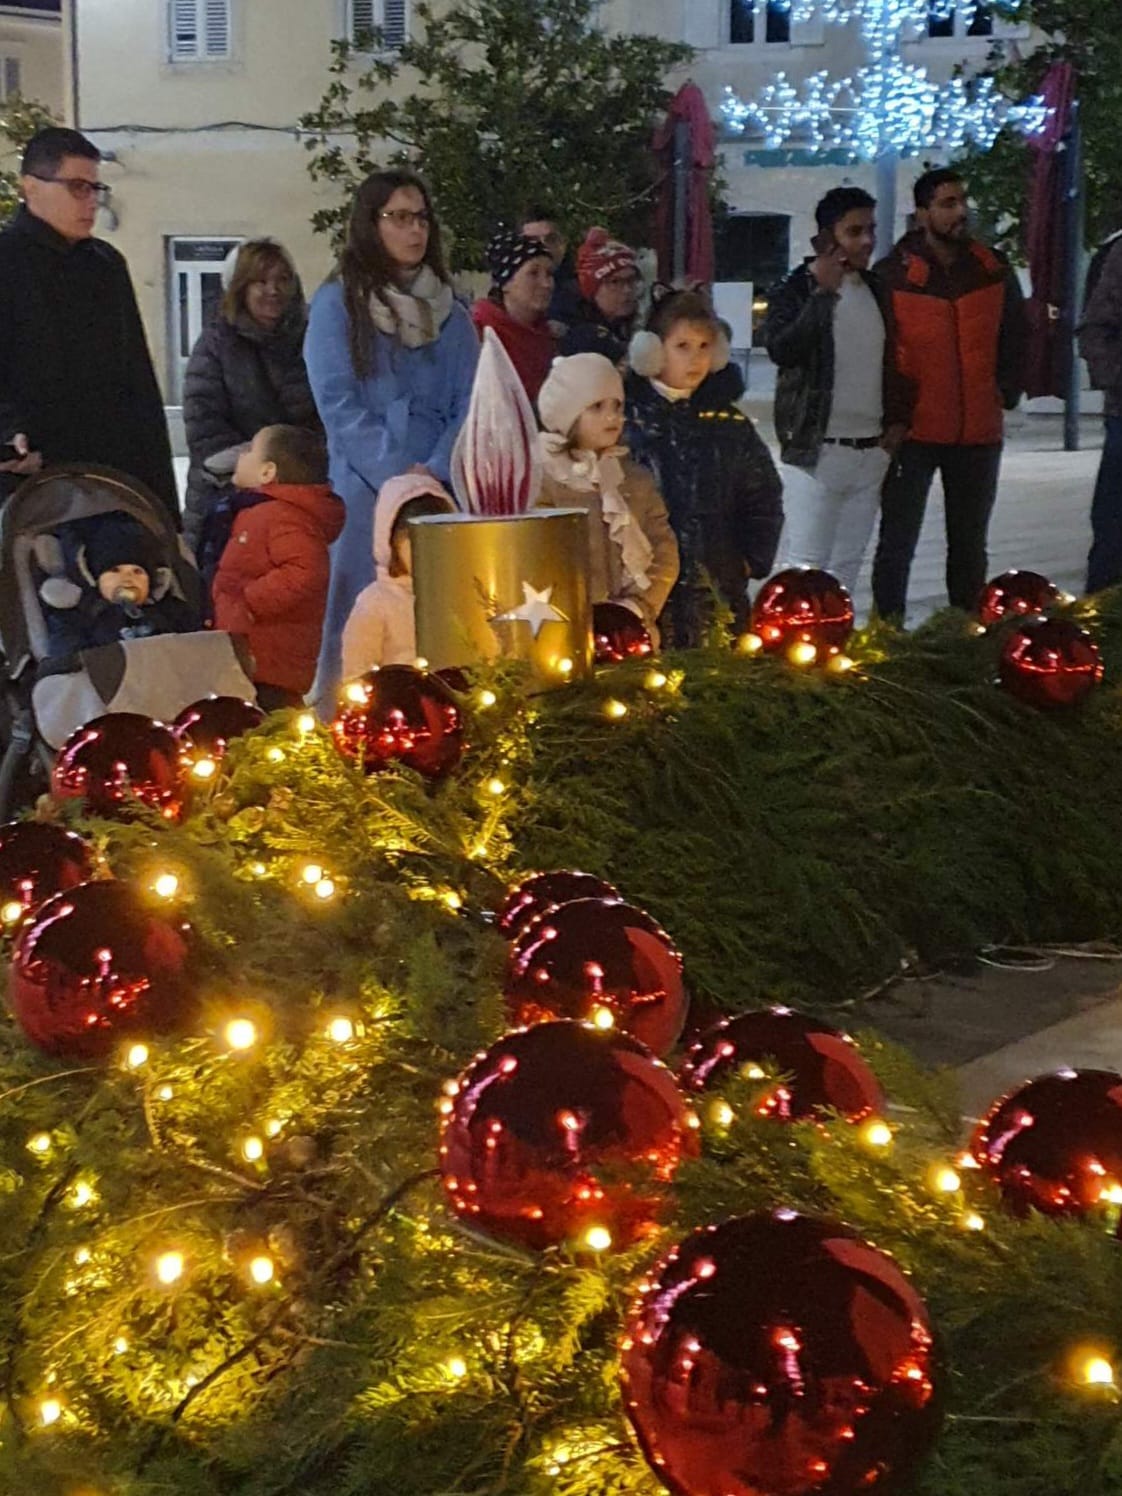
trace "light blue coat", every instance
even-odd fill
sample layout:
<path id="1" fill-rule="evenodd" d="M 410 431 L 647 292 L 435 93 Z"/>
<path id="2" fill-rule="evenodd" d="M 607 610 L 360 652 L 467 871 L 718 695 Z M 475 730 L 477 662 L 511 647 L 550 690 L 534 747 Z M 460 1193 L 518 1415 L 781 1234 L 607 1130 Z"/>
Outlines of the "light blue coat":
<path id="1" fill-rule="evenodd" d="M 354 374 L 348 343 L 348 321 L 340 282 L 326 281 L 313 298 L 304 349 L 310 383 L 328 439 L 331 484 L 346 504 L 344 531 L 332 549 L 331 581 L 315 693 L 325 711 L 333 706 L 339 680 L 342 631 L 359 592 L 374 580 L 373 523 L 375 500 L 382 484 L 415 464 L 424 464 L 447 486 L 452 448 L 466 414 L 479 353 L 479 341 L 467 311 L 456 302 L 435 343 L 408 349 L 395 338 L 374 331 L 372 372 L 361 380 Z"/>

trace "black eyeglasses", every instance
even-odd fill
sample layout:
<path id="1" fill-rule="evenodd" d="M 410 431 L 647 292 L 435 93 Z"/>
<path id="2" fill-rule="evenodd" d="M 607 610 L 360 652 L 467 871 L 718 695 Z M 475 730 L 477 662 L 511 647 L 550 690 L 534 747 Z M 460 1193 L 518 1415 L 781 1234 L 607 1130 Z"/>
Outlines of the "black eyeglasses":
<path id="1" fill-rule="evenodd" d="M 108 184 L 101 182 L 91 182 L 82 178 L 55 176 L 46 176 L 35 173 L 31 173 L 37 180 L 64 186 L 73 198 L 82 202 L 93 197 L 99 205 L 106 205 L 113 191 Z"/>
<path id="2" fill-rule="evenodd" d="M 432 221 L 431 214 L 425 210 L 414 211 L 401 209 L 379 211 L 378 218 L 391 222 L 400 229 L 407 229 L 416 224 L 421 227 L 429 227 Z"/>

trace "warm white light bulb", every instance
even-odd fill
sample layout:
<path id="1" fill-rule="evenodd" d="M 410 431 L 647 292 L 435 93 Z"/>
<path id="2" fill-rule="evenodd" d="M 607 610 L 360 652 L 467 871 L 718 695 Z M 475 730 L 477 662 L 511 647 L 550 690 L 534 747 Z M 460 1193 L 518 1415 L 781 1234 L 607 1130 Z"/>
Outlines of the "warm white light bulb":
<path id="1" fill-rule="evenodd" d="M 24 913 L 24 906 L 18 900 L 12 900 L 4 903 L 0 908 L 0 919 L 6 926 L 18 922 Z"/>
<path id="2" fill-rule="evenodd" d="M 1082 1379 L 1086 1385 L 1107 1386 L 1114 1386 L 1114 1370 L 1111 1362 L 1101 1356 L 1091 1356 L 1084 1363 L 1082 1369 Z"/>
<path id="3" fill-rule="evenodd" d="M 149 1057 L 149 1050 L 146 1044 L 136 1043 L 129 1047 L 126 1056 L 126 1063 L 129 1069 L 138 1069 L 146 1063 Z"/>
<path id="4" fill-rule="evenodd" d="M 251 1135 L 243 1139 L 241 1146 L 241 1153 L 246 1160 L 252 1162 L 260 1161 L 264 1154 L 264 1142 L 259 1136 Z"/>
<path id="5" fill-rule="evenodd" d="M 893 1140 L 891 1129 L 883 1121 L 870 1121 L 863 1129 L 863 1136 L 866 1143 L 874 1147 L 881 1148 L 890 1146 Z"/>
<path id="6" fill-rule="evenodd" d="M 617 699 L 613 698 L 604 703 L 604 711 L 606 716 L 612 720 L 620 720 L 627 715 L 628 709 L 625 703 Z"/>
<path id="7" fill-rule="evenodd" d="M 253 1046 L 257 1039 L 257 1028 L 251 1020 L 244 1018 L 236 1018 L 227 1023 L 224 1033 L 227 1044 L 234 1050 L 243 1051 Z"/>
<path id="8" fill-rule="evenodd" d="M 174 897 L 179 887 L 179 879 L 175 874 L 168 872 L 159 875 L 155 880 L 153 886 L 154 890 L 159 897 L 169 899 Z"/>
<path id="9" fill-rule="evenodd" d="M 262 1255 L 253 1258 L 249 1266 L 250 1276 L 257 1285 L 265 1285 L 273 1280 L 275 1273 L 275 1267 L 272 1259 L 267 1256 Z"/>
<path id="10" fill-rule="evenodd" d="M 185 1268 L 185 1259 L 182 1253 L 175 1251 L 169 1251 L 158 1255 L 155 1264 L 155 1272 L 160 1283 L 169 1286 L 178 1281 L 183 1275 Z"/>
<path id="11" fill-rule="evenodd" d="M 193 765 L 191 771 L 193 777 L 201 781 L 207 781 L 214 777 L 217 771 L 217 764 L 213 758 L 202 758 Z"/>
<path id="12" fill-rule="evenodd" d="M 40 1404 L 39 1411 L 41 1423 L 45 1426 L 49 1426 L 57 1422 L 61 1416 L 62 1410 L 61 1404 L 56 1398 L 46 1398 Z"/>
<path id="13" fill-rule="evenodd" d="M 600 1253 L 608 1250 L 612 1244 L 611 1234 L 604 1226 L 592 1226 L 586 1232 L 584 1238 L 585 1245 L 594 1252 Z"/>
<path id="14" fill-rule="evenodd" d="M 316 720 L 313 714 L 309 713 L 302 713 L 297 719 L 296 725 L 299 732 L 303 735 L 311 734 L 314 730 L 316 725 Z"/>
<path id="15" fill-rule="evenodd" d="M 449 1359 L 445 1364 L 445 1368 L 449 1376 L 456 1380 L 461 1379 L 467 1375 L 468 1368 L 464 1359 L 457 1356 Z"/>
<path id="16" fill-rule="evenodd" d="M 477 702 L 478 706 L 482 709 L 487 709 L 492 707 L 496 704 L 498 699 L 495 692 L 489 689 L 483 689 L 478 693 Z"/>
<path id="17" fill-rule="evenodd" d="M 314 885 L 321 881 L 325 875 L 323 867 L 316 863 L 309 863 L 302 868 L 301 875 L 302 881 L 306 884 L 310 886 Z"/>
<path id="18" fill-rule="evenodd" d="M 352 1020 L 342 1015 L 331 1020 L 328 1026 L 328 1035 L 334 1042 L 342 1044 L 349 1043 L 355 1037 L 355 1029 Z"/>

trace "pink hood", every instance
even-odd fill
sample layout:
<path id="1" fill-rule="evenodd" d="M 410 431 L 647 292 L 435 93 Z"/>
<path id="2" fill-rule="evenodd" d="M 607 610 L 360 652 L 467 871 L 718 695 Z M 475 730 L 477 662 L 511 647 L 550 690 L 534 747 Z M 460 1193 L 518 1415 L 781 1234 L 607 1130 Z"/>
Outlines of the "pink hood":
<path id="1" fill-rule="evenodd" d="M 391 541 L 393 526 L 402 507 L 411 500 L 427 495 L 434 495 L 444 499 L 453 511 L 457 508 L 452 496 L 437 479 L 425 474 L 406 474 L 388 479 L 381 487 L 376 501 L 373 534 L 373 553 L 378 576 L 387 576 L 391 558 Z"/>

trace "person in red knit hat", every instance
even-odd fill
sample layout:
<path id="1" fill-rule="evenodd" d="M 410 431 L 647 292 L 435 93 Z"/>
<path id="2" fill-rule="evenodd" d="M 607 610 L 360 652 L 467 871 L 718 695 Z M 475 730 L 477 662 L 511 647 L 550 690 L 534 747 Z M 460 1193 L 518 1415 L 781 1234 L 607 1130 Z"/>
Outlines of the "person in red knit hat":
<path id="1" fill-rule="evenodd" d="M 582 299 L 579 317 L 570 327 L 560 343 L 563 356 L 586 352 L 599 352 L 618 365 L 626 358 L 628 345 L 634 331 L 639 299 L 640 280 L 636 251 L 611 237 L 605 228 L 595 227 L 590 229 L 577 254 L 577 273 Z"/>
<path id="2" fill-rule="evenodd" d="M 253 676 L 260 705 L 266 710 L 299 705 L 312 685 L 320 649 L 330 573 L 329 548 L 344 527 L 344 504 L 327 482 L 328 458 L 323 436 L 306 428 L 280 425 L 262 428 L 238 460 L 233 482 L 245 497 L 212 584 L 217 628 L 246 636 L 255 662 Z"/>
<path id="3" fill-rule="evenodd" d="M 554 265 L 549 249 L 541 239 L 501 230 L 489 241 L 487 256 L 493 284 L 487 297 L 476 302 L 472 309 L 472 319 L 480 333 L 491 326 L 511 359 L 531 402 L 535 402 L 558 348 L 548 315 L 554 287 Z"/>

